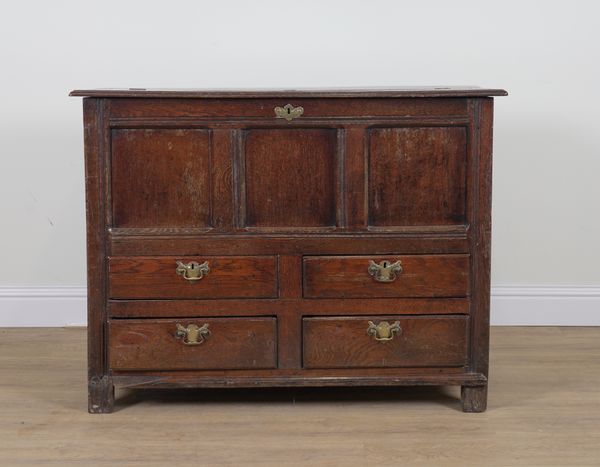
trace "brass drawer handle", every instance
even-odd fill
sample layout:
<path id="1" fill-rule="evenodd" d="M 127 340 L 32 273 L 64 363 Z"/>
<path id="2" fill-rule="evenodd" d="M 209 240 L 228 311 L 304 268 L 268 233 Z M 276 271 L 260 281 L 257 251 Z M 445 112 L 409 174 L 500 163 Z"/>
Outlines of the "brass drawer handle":
<path id="1" fill-rule="evenodd" d="M 208 260 L 201 264 L 197 262 L 193 261 L 186 264 L 180 261 L 177 261 L 176 273 L 182 276 L 189 281 L 194 281 L 201 280 L 204 276 L 210 272 Z"/>
<path id="2" fill-rule="evenodd" d="M 210 324 L 206 323 L 200 327 L 194 324 L 190 324 L 185 327 L 177 322 L 176 327 L 177 327 L 176 336 L 182 338 L 182 342 L 186 345 L 201 345 L 210 334 L 210 332 L 208 328 Z"/>
<path id="3" fill-rule="evenodd" d="M 288 121 L 290 121 L 301 116 L 305 112 L 302 106 L 295 107 L 290 104 L 288 104 L 283 107 L 275 107 L 274 110 L 276 117 L 285 119 Z"/>
<path id="4" fill-rule="evenodd" d="M 375 340 L 380 341 L 389 341 L 393 339 L 395 334 L 400 334 L 402 331 L 399 320 L 391 324 L 386 321 L 383 321 L 376 325 L 371 321 L 369 321 L 368 324 L 367 334 L 374 337 Z"/>
<path id="5" fill-rule="evenodd" d="M 393 263 L 389 261 L 385 260 L 378 264 L 371 260 L 370 259 L 368 269 L 368 273 L 372 276 L 375 281 L 382 282 L 392 282 L 396 280 L 398 276 L 402 271 L 401 261 L 397 261 Z"/>

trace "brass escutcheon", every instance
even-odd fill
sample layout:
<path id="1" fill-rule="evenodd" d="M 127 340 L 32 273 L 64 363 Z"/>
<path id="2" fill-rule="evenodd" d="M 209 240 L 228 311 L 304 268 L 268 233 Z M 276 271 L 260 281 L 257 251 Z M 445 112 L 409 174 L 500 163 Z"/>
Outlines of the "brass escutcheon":
<path id="1" fill-rule="evenodd" d="M 201 280 L 204 276 L 210 272 L 208 260 L 201 264 L 197 262 L 193 261 L 186 264 L 180 261 L 177 261 L 176 273 L 182 276 L 189 281 L 194 281 Z"/>
<path id="2" fill-rule="evenodd" d="M 380 341 L 389 341 L 393 339 L 395 334 L 401 333 L 400 321 L 396 321 L 391 324 L 386 321 L 383 321 L 376 325 L 371 321 L 369 321 L 368 324 L 367 334 L 374 337 L 375 340 Z"/>
<path id="3" fill-rule="evenodd" d="M 392 282 L 396 280 L 398 275 L 402 272 L 402 267 L 400 261 L 392 262 L 386 260 L 382 261 L 378 264 L 371 260 L 370 259 L 368 268 L 368 272 L 373 278 L 375 280 L 379 282 Z"/>
<path id="4" fill-rule="evenodd" d="M 201 345 L 210 334 L 210 332 L 208 328 L 210 324 L 206 323 L 200 327 L 195 324 L 190 324 L 185 327 L 177 322 L 176 327 L 177 327 L 176 336 L 183 338 L 182 342 L 186 345 Z"/>
<path id="5" fill-rule="evenodd" d="M 301 106 L 295 107 L 290 104 L 288 104 L 283 107 L 275 107 L 274 110 L 276 117 L 285 119 L 288 121 L 290 121 L 301 116 L 305 110 Z"/>

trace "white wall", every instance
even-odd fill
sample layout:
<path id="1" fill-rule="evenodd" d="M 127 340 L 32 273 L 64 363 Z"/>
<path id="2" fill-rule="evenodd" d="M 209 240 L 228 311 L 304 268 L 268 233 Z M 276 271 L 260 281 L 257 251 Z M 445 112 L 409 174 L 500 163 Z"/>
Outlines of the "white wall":
<path id="1" fill-rule="evenodd" d="M 493 256 L 493 284 L 528 294 L 532 286 L 593 286 L 582 293 L 600 303 L 600 214 L 600 140 L 598 136 L 600 95 L 599 8 L 596 2 L 522 1 L 487 2 L 477 1 L 269 1 L 106 1 L 100 2 L 70 1 L 23 1 L 4 4 L 0 18 L 0 325 L 14 321 L 14 298 L 38 287 L 70 290 L 85 285 L 85 257 L 81 99 L 66 97 L 69 89 L 99 87 L 264 87 L 392 85 L 478 85 L 507 88 L 511 96 L 496 99 Z M 37 307 L 19 308 L 20 323 L 37 320 Z"/>

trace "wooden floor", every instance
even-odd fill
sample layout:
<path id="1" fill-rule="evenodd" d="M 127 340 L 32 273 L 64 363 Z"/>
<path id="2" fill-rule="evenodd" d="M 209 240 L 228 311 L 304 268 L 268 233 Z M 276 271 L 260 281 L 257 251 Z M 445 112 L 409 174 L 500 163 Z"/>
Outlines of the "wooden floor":
<path id="1" fill-rule="evenodd" d="M 491 378 L 488 411 L 482 414 L 465 414 L 460 411 L 458 388 L 228 390 L 146 391 L 118 391 L 116 411 L 110 415 L 89 415 L 86 411 L 85 331 L 81 329 L 0 329 L 0 466 L 40 465 L 171 466 L 253 465 L 260 466 L 311 465 L 341 466 L 414 465 L 439 466 L 600 466 L 600 328 L 503 328 L 492 329 Z"/>

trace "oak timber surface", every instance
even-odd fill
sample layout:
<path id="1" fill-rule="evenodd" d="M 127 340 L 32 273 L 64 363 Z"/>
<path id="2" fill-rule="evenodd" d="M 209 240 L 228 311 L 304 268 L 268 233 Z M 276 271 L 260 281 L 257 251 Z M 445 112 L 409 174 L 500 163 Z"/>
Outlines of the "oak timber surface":
<path id="1" fill-rule="evenodd" d="M 82 97 L 137 97 L 192 98 L 259 98 L 268 96 L 273 97 L 351 97 L 356 96 L 365 97 L 467 97 L 506 96 L 507 92 L 502 89 L 490 89 L 478 87 L 456 86 L 430 86 L 428 87 L 372 87 L 350 88 L 327 88 L 263 89 L 258 88 L 238 89 L 158 89 L 144 88 L 100 89 L 74 90 L 70 92 L 69 96 Z"/>
<path id="2" fill-rule="evenodd" d="M 458 400 L 460 388 L 425 388 L 238 390 L 118 391 L 115 413 L 106 417 L 87 414 L 85 347 L 85 329 L 0 329 L 0 465 L 113 466 L 218 465 L 293 466 L 297 465 L 442 466 L 600 466 L 600 328 L 503 328 L 492 328 L 489 411 L 479 414 L 462 414 Z"/>

